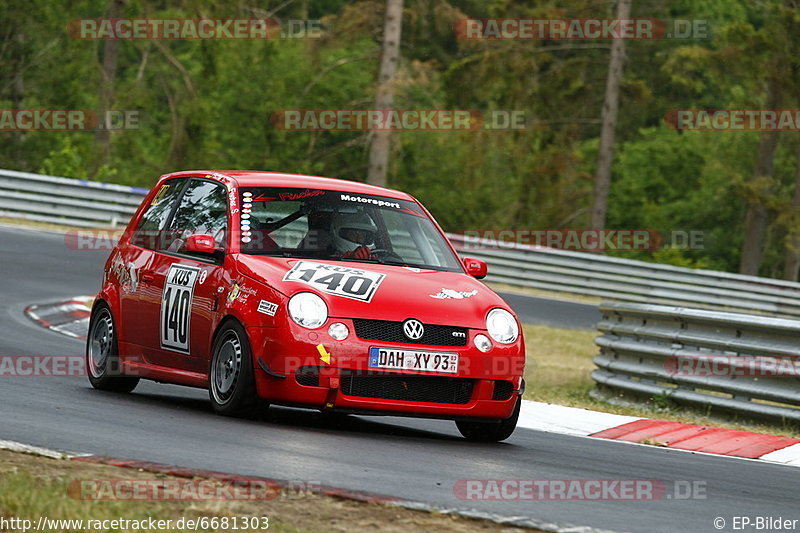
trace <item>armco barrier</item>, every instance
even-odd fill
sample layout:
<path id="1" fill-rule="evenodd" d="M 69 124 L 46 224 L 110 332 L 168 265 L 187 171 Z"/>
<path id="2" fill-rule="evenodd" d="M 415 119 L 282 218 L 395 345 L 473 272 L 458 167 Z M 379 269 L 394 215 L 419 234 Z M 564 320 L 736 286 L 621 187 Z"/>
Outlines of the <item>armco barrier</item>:
<path id="1" fill-rule="evenodd" d="M 0 170 L 0 216 L 12 217 L 41 222 L 81 227 L 116 226 L 126 224 L 141 202 L 146 189 L 8 170 Z"/>
<path id="2" fill-rule="evenodd" d="M 711 406 L 757 418 L 800 421 L 800 372 L 800 325 L 800 321 L 752 315 L 673 307 L 615 302 L 605 302 L 599 307 L 603 317 L 597 326 L 602 335 L 595 340 L 601 351 L 594 359 L 597 369 L 592 372 L 592 379 L 608 388 L 646 396 L 663 396 L 676 402 L 698 406 Z"/>
<path id="3" fill-rule="evenodd" d="M 461 255 L 485 260 L 489 265 L 488 281 L 500 282 L 512 285 L 552 291 L 594 296 L 613 300 L 732 310 L 763 313 L 777 316 L 800 317 L 800 283 L 707 270 L 686 268 L 588 253 L 525 246 L 501 247 L 495 242 L 469 240 L 460 235 L 448 235 Z"/>

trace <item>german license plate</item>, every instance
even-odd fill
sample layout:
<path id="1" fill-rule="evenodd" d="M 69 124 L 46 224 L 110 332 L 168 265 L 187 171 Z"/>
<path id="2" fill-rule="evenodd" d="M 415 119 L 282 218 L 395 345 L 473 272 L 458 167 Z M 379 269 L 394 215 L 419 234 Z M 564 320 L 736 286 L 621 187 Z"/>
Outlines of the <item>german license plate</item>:
<path id="1" fill-rule="evenodd" d="M 458 353 L 449 353 L 370 347 L 369 367 L 378 369 L 407 370 L 457 374 L 459 358 Z"/>

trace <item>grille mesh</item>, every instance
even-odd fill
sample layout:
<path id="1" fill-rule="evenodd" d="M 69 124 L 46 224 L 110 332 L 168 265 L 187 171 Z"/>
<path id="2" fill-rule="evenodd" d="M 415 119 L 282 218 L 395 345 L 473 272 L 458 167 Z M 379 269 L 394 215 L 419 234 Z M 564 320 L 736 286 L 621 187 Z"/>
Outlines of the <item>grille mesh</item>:
<path id="1" fill-rule="evenodd" d="M 306 386 L 319 386 L 319 368 L 315 366 L 302 366 L 296 370 L 295 378 L 298 384 Z"/>
<path id="2" fill-rule="evenodd" d="M 364 375 L 354 374 L 341 377 L 341 390 L 343 394 L 351 396 L 430 403 L 465 404 L 470 401 L 474 385 L 474 380 L 461 378 L 430 376 L 421 376 L 387 373 L 374 373 Z"/>
<path id="3" fill-rule="evenodd" d="M 494 390 L 492 400 L 497 400 L 501 401 L 508 400 L 511 396 L 513 392 L 513 383 L 509 381 L 498 381 L 500 380 L 494 382 Z"/>
<path id="4" fill-rule="evenodd" d="M 403 331 L 403 322 L 368 319 L 353 319 L 356 335 L 362 339 L 390 342 L 421 345 L 444 346 L 467 346 L 467 329 L 462 327 L 427 324 L 424 324 L 424 335 L 418 340 L 412 341 L 406 337 Z"/>

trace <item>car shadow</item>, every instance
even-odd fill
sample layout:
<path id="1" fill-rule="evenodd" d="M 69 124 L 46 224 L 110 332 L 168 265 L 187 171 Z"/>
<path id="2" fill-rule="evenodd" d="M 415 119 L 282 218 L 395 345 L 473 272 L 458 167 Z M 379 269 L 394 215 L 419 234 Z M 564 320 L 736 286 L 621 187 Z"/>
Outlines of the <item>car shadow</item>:
<path id="1" fill-rule="evenodd" d="M 430 430 L 406 426 L 394 416 L 383 422 L 382 417 L 366 417 L 362 415 L 321 412 L 317 410 L 279 406 L 272 406 L 250 418 L 236 419 L 219 417 L 220 420 L 237 420 L 242 423 L 299 428 L 330 433 L 354 433 L 384 437 L 400 437 L 419 438 L 443 441 L 464 441 L 460 436 Z M 183 410 L 197 415 L 217 417 L 204 393 L 198 390 L 184 389 L 192 395 L 174 394 L 166 394 L 150 390 L 136 391 L 130 394 L 124 394 L 95 390 L 89 386 L 80 388 L 87 394 L 102 397 L 104 401 L 123 407 L 135 404 L 138 409 L 150 407 Z M 445 420 L 438 420 L 440 424 L 453 424 Z M 184 392 L 180 387 L 176 386 L 175 392 Z M 408 417 L 409 421 L 416 419 Z"/>

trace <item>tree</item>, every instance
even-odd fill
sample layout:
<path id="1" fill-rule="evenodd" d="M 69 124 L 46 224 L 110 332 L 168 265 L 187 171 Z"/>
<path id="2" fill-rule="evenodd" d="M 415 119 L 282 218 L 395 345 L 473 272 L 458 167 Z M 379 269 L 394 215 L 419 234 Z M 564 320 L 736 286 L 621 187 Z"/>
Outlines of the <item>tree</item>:
<path id="1" fill-rule="evenodd" d="M 117 70 L 119 43 L 119 39 L 106 39 L 103 45 L 103 55 L 101 69 L 101 80 L 99 92 L 99 99 L 100 125 L 95 134 L 95 145 L 96 156 L 90 172 L 92 176 L 101 166 L 108 162 L 111 146 L 111 132 L 105 123 L 106 112 L 110 110 L 114 100 L 114 92 Z M 123 6 L 124 0 L 110 0 L 107 17 L 112 20 L 119 18 Z"/>
<path id="2" fill-rule="evenodd" d="M 386 0 L 386 7 L 381 60 L 378 81 L 377 97 L 375 103 L 376 109 L 387 110 L 393 108 L 394 98 L 394 83 L 400 51 L 400 45 L 402 22 L 403 0 Z M 367 182 L 373 184 L 381 186 L 386 186 L 386 174 L 389 157 L 391 138 L 391 132 L 387 130 L 372 131 L 372 141 L 370 145 L 369 164 Z"/>
<path id="3" fill-rule="evenodd" d="M 758 276 L 760 270 L 766 241 L 770 203 L 774 203 L 776 181 L 774 167 L 774 161 L 779 135 L 777 130 L 761 132 L 759 142 L 755 171 L 746 188 L 746 203 L 747 207 L 739 273 Z M 794 92 L 793 82 L 794 75 L 792 61 L 796 41 L 792 36 L 797 31 L 796 10 L 793 0 L 784 0 L 783 6 L 776 6 L 769 13 L 768 22 L 762 30 L 766 35 L 763 39 L 771 45 L 771 55 L 757 75 L 767 78 L 765 108 L 770 110 L 779 109 L 786 103 L 788 95 Z"/>
<path id="4" fill-rule="evenodd" d="M 788 220 L 786 224 L 788 232 L 784 254 L 784 279 L 791 281 L 798 281 L 798 276 L 800 269 L 800 154 L 798 154 L 797 165 L 795 173 L 795 181 L 793 197 L 789 206 Z"/>
<path id="5" fill-rule="evenodd" d="M 740 273 L 750 275 L 758 275 L 762 257 L 769 213 L 765 201 L 768 195 L 774 172 L 773 160 L 778 141 L 778 131 L 765 131 L 760 134 L 755 172 L 748 185 L 747 207 L 744 230 L 744 238 L 739 269 Z M 776 109 L 781 106 L 780 89 L 780 82 L 773 79 L 767 90 L 766 109 Z"/>
<path id="6" fill-rule="evenodd" d="M 625 40 L 618 39 L 613 42 L 610 57 L 605 96 L 601 116 L 601 127 L 600 146 L 598 155 L 593 204 L 591 214 L 591 226 L 598 229 L 605 227 L 613 158 L 613 150 L 619 103 L 619 88 L 625 56 Z M 630 19 L 631 0 L 618 0 L 616 16 L 618 20 Z"/>

